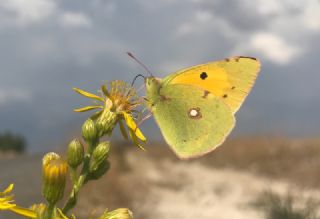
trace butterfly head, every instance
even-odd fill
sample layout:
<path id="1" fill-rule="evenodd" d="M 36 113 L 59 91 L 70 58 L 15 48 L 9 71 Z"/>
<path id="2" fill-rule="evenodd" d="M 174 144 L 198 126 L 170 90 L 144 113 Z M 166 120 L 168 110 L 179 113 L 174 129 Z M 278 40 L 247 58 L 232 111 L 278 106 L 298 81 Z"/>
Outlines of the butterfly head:
<path id="1" fill-rule="evenodd" d="M 145 80 L 146 89 L 149 90 L 158 90 L 160 86 L 160 80 L 152 76 L 150 77 L 146 77 Z"/>
<path id="2" fill-rule="evenodd" d="M 158 79 L 154 77 L 148 77 L 145 79 L 146 93 L 148 95 L 146 95 L 149 102 L 151 106 L 156 102 L 157 102 L 160 96 L 159 97 L 159 93 L 161 86 L 161 81 Z"/>

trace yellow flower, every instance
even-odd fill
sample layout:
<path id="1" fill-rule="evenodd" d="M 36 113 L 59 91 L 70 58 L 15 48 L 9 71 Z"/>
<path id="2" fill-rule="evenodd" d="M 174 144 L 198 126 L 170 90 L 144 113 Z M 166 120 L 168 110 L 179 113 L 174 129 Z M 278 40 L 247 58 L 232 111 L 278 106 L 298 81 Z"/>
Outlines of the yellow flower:
<path id="1" fill-rule="evenodd" d="M 118 208 L 118 209 L 111 211 L 106 210 L 98 219 L 133 219 L 133 217 L 132 213 L 129 209 L 125 208 Z"/>
<path id="2" fill-rule="evenodd" d="M 14 202 L 13 197 L 13 195 L 11 195 L 7 196 L 7 194 L 11 192 L 14 186 L 15 185 L 11 184 L 2 192 L 0 192 L 0 210 L 5 210 L 10 209 L 16 206 L 13 202 Z"/>
<path id="3" fill-rule="evenodd" d="M 12 184 L 11 184 L 2 192 L 0 192 L 0 210 L 9 210 L 15 213 L 26 217 L 27 218 L 36 218 L 36 212 L 32 210 L 18 206 L 15 204 L 13 198 L 14 196 L 9 194 L 13 189 L 14 185 Z"/>
<path id="4" fill-rule="evenodd" d="M 37 219 L 40 218 L 44 218 L 45 216 L 44 217 L 46 210 L 47 206 L 45 204 L 41 203 L 39 204 L 34 204 L 29 208 L 32 210 L 36 212 L 37 213 L 37 217 L 36 217 Z M 76 217 L 72 214 L 70 218 L 69 218 L 64 214 L 63 213 L 61 209 L 57 208 L 57 214 L 55 219 L 76 219 Z"/>
<path id="5" fill-rule="evenodd" d="M 116 80 L 109 83 L 109 91 L 107 85 L 102 85 L 100 92 L 101 95 L 99 96 L 77 88 L 73 88 L 76 92 L 88 98 L 90 98 L 96 101 L 96 105 L 93 105 L 80 108 L 73 110 L 76 112 L 84 112 L 96 109 L 100 110 L 94 114 L 91 118 L 98 124 L 96 124 L 100 132 L 100 136 L 111 133 L 116 123 L 119 124 L 122 135 L 125 139 L 128 139 L 128 135 L 127 130 L 129 131 L 129 135 L 134 144 L 138 146 L 143 150 L 143 143 L 147 142 L 145 137 L 137 126 L 134 118 L 134 114 L 137 113 L 137 114 L 141 113 L 140 111 L 135 109 L 143 103 L 142 99 L 138 97 L 135 89 L 123 81 Z M 126 124 L 127 128 L 123 125 Z"/>
<path id="6" fill-rule="evenodd" d="M 67 171 L 68 173 L 68 167 L 67 162 L 61 159 L 59 155 L 53 152 L 51 152 L 46 154 L 43 158 L 42 172 L 43 184 L 42 193 L 43 195 L 50 204 L 54 204 L 58 201 L 63 197 L 66 181 Z"/>

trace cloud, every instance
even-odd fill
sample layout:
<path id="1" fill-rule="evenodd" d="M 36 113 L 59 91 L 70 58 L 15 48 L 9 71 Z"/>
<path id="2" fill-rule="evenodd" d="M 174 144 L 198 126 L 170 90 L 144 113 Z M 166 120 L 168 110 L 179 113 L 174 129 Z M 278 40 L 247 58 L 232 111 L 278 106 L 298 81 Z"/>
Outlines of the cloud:
<path id="1" fill-rule="evenodd" d="M 249 42 L 249 45 L 248 50 L 251 46 L 251 49 L 261 53 L 264 56 L 271 61 L 280 64 L 286 64 L 290 62 L 296 56 L 301 53 L 301 50 L 297 47 L 293 45 L 291 45 L 283 39 L 283 38 L 272 33 L 265 33 L 261 32 L 263 33 L 257 33 L 253 35 Z"/>
<path id="2" fill-rule="evenodd" d="M 13 20 L 18 24 L 23 25 L 41 21 L 46 18 L 50 16 L 55 10 L 56 9 L 56 5 L 54 1 L 52 0 L 1 0 L 0 3 L 0 10 L 1 10 L 6 14 L 7 18 L 9 18 Z"/>
<path id="3" fill-rule="evenodd" d="M 124 54 L 130 50 L 149 67 L 156 76 L 162 77 L 181 68 L 209 61 L 217 60 L 230 55 L 247 55 L 260 57 L 262 64 L 262 71 L 254 88 L 242 110 L 244 112 L 248 109 L 249 115 L 256 115 L 251 120 L 244 116 L 239 116 L 242 121 L 247 121 L 245 126 L 252 131 L 252 121 L 259 125 L 268 120 L 269 128 L 282 116 L 281 112 L 292 115 L 283 119 L 284 123 L 290 120 L 293 124 L 299 116 L 307 123 L 314 119 L 302 118 L 298 111 L 293 111 L 294 105 L 302 105 L 319 110 L 319 101 L 314 99 L 317 93 L 312 91 L 320 79 L 317 71 L 320 67 L 318 60 L 320 48 L 319 39 L 320 7 L 316 0 L 301 1 L 297 0 L 270 1 L 230 0 L 170 0 L 153 2 L 146 0 L 121 1 L 113 0 L 86 0 L 70 1 L 48 0 L 0 0 L 0 27 L 11 27 L 1 29 L 0 54 L 0 101 L 2 113 L 0 119 L 4 127 L 20 128 L 29 127 L 20 124 L 31 124 L 36 126 L 25 130 L 33 138 L 54 134 L 55 138 L 47 140 L 57 139 L 65 134 L 61 127 L 68 127 L 76 121 L 80 118 L 72 113 L 72 109 L 88 102 L 72 93 L 70 87 L 75 86 L 94 92 L 104 80 L 123 79 L 130 82 L 134 74 L 143 73 L 141 69 Z M 317 114 L 309 113 L 310 117 L 316 118 Z M 15 117 L 20 113 L 20 118 Z"/>
<path id="4" fill-rule="evenodd" d="M 297 0 L 287 0 L 281 1 L 273 0 L 267 1 L 261 0 L 255 1 L 245 0 L 240 2 L 235 0 L 226 1 L 220 0 L 214 1 L 202 0 L 200 1 L 193 1 L 195 4 L 195 8 L 202 8 L 202 10 L 210 12 L 213 17 L 208 24 L 206 22 L 206 27 L 202 27 L 201 23 L 193 22 L 189 22 L 184 24 L 177 29 L 179 36 L 184 36 L 195 32 L 201 28 L 201 33 L 213 29 L 228 38 L 229 42 L 234 41 L 230 52 L 233 55 L 238 53 L 243 54 L 247 53 L 255 55 L 259 55 L 275 64 L 290 64 L 294 59 L 302 55 L 311 46 L 310 41 L 305 39 L 320 33 L 320 2 L 316 0 L 301 1 Z"/>
<path id="5" fill-rule="evenodd" d="M 312 0 L 313 1 L 308 1 L 305 9 L 301 17 L 302 21 L 306 26 L 308 28 L 311 30 L 319 32 L 320 30 L 320 12 L 319 14 L 320 8 L 320 1 Z"/>
<path id="6" fill-rule="evenodd" d="M 91 27 L 92 23 L 89 17 L 82 13 L 76 12 L 66 12 L 62 14 L 60 20 L 61 24 L 65 27 Z"/>
<path id="7" fill-rule="evenodd" d="M 190 34 L 202 34 L 210 29 L 210 25 L 208 26 L 209 23 L 213 21 L 213 15 L 209 12 L 205 10 L 197 10 L 199 11 L 195 11 L 191 17 L 192 19 L 181 24 L 179 26 L 175 32 L 174 34 L 176 38 L 178 38 L 186 36 Z"/>

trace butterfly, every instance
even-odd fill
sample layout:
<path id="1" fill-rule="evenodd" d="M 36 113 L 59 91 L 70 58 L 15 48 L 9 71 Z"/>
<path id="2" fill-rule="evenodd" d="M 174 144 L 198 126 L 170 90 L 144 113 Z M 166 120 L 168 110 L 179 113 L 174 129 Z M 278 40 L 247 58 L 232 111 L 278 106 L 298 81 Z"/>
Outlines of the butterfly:
<path id="1" fill-rule="evenodd" d="M 237 56 L 218 61 L 211 62 L 194 66 L 180 70 L 161 79 L 150 76 L 145 79 L 147 105 L 154 117 L 158 125 L 165 140 L 177 156 L 182 159 L 196 158 L 204 155 L 212 151 L 222 144 L 235 126 L 235 114 L 241 106 L 251 89 L 255 81 L 260 70 L 260 63 L 256 58 L 241 56 Z M 141 62 L 134 57 L 130 53 L 128 54 L 141 64 Z"/>

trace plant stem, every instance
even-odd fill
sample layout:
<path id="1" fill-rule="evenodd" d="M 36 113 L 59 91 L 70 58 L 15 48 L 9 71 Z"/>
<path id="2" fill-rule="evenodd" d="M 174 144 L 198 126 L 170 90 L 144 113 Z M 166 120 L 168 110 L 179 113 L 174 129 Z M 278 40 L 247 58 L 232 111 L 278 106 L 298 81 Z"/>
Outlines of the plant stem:
<path id="1" fill-rule="evenodd" d="M 62 211 L 65 214 L 67 214 L 69 210 L 71 210 L 76 205 L 77 201 L 77 196 L 86 179 L 88 174 L 89 174 L 89 166 L 91 158 L 92 151 L 99 141 L 95 142 L 90 142 L 89 145 L 88 150 L 84 158 L 84 161 L 80 176 L 78 178 L 76 181 L 73 181 L 73 187 L 68 199 L 63 208 Z M 72 176 L 73 179 L 76 179 L 74 178 L 76 177 Z"/>
<path id="2" fill-rule="evenodd" d="M 55 206 L 56 205 L 52 204 L 49 203 L 48 207 L 45 214 L 45 219 L 55 219 Z"/>

